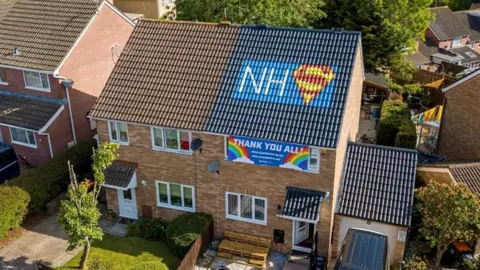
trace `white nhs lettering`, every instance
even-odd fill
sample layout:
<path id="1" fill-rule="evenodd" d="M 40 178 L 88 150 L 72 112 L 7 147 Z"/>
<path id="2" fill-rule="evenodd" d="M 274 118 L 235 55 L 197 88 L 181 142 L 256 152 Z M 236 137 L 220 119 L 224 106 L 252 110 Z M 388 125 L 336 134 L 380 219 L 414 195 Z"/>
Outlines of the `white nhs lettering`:
<path id="1" fill-rule="evenodd" d="M 267 67 L 264 68 L 258 85 L 257 82 L 250 66 L 246 66 L 241 83 L 239 90 L 239 92 L 243 92 L 248 75 L 249 75 L 251 82 L 256 94 L 261 94 L 263 86 L 265 81 L 265 77 L 268 69 Z M 279 96 L 283 96 L 288 77 L 290 70 L 286 68 L 283 80 L 275 80 L 273 79 L 275 72 L 275 68 L 271 68 L 270 71 L 269 77 L 263 92 L 266 96 L 267 95 L 272 84 L 280 84 L 281 88 Z"/>

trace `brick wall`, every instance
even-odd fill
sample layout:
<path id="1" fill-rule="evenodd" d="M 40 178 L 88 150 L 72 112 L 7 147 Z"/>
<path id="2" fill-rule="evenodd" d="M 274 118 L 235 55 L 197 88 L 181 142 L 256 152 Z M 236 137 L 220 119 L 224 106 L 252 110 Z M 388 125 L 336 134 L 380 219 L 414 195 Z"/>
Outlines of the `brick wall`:
<path id="1" fill-rule="evenodd" d="M 23 72 L 22 70 L 14 69 L 9 69 L 5 68 L 6 74 L 6 80 L 8 83 L 8 85 L 4 85 L 0 84 L 0 90 L 5 90 L 25 93 L 39 96 L 57 98 L 64 98 L 65 96 L 63 88 L 58 80 L 51 75 L 48 75 L 50 86 L 50 92 L 41 91 L 29 89 L 25 88 L 25 84 Z"/>
<path id="2" fill-rule="evenodd" d="M 480 85 L 480 76 L 477 76 L 449 90 L 445 93 L 446 101 L 438 145 L 438 154 L 446 156 L 448 160 L 476 160 L 480 159 L 480 132 L 480 106 L 478 106 L 478 100 L 480 100 L 480 93 L 477 86 Z"/>
<path id="3" fill-rule="evenodd" d="M 101 92 L 109 76 L 133 29 L 132 25 L 122 18 L 109 7 L 104 5 L 100 10 L 86 32 L 76 45 L 67 59 L 61 67 L 59 71 L 59 76 L 70 78 L 74 81 L 73 89 L 70 90 L 70 97 L 77 139 L 79 141 L 91 138 L 94 134 L 90 129 L 89 121 L 87 115 Z M 114 50 L 110 47 L 117 45 Z"/>
<path id="4" fill-rule="evenodd" d="M 129 13 L 143 14 L 145 18 L 159 19 L 160 15 L 159 12 L 160 4 L 158 0 L 113 0 L 115 6 L 124 12 Z M 166 1 L 168 0 L 163 0 Z"/>
<path id="5" fill-rule="evenodd" d="M 108 209 L 112 209 L 118 216 L 119 212 L 118 197 L 116 189 L 106 188 L 105 187 L 105 192 L 107 201 L 107 205 Z"/>

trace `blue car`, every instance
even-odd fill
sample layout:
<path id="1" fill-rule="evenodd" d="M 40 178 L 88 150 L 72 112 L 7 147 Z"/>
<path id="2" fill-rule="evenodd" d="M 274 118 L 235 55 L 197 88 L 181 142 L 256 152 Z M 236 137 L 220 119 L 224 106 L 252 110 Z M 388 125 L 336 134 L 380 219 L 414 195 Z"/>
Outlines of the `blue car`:
<path id="1" fill-rule="evenodd" d="M 4 143 L 0 142 L 0 184 L 2 184 L 13 178 L 18 176 L 20 173 L 20 167 L 14 150 L 11 146 Z"/>

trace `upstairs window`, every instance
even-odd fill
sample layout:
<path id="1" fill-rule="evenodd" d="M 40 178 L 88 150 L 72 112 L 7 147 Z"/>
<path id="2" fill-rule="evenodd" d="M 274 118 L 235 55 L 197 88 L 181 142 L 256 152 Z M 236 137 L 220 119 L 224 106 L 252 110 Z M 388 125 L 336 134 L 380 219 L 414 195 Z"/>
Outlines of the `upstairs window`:
<path id="1" fill-rule="evenodd" d="M 2 68 L 0 68 L 0 85 L 8 85 L 7 79 L 6 76 L 6 69 Z"/>
<path id="2" fill-rule="evenodd" d="M 9 127 L 10 131 L 11 137 L 13 143 L 21 145 L 30 147 L 35 148 L 37 147 L 36 140 L 34 134 L 34 132 L 29 130 L 19 128 Z"/>
<path id="3" fill-rule="evenodd" d="M 118 122 L 114 122 L 110 121 L 109 124 L 109 130 L 110 140 L 111 142 L 115 142 L 124 145 L 128 145 L 129 141 L 128 136 L 128 127 L 126 123 Z"/>
<path id="4" fill-rule="evenodd" d="M 462 37 L 461 39 L 461 37 L 457 37 L 453 39 L 452 42 L 452 47 L 460 46 L 461 44 Z"/>
<path id="5" fill-rule="evenodd" d="M 172 129 L 163 128 L 155 127 L 151 127 L 152 145 L 152 150 L 162 150 L 183 153 L 191 153 L 190 146 L 191 138 L 191 134 L 190 132 Z"/>
<path id="6" fill-rule="evenodd" d="M 29 71 L 23 71 L 26 88 L 36 90 L 50 92 L 50 87 L 49 83 L 48 76 L 47 74 Z"/>

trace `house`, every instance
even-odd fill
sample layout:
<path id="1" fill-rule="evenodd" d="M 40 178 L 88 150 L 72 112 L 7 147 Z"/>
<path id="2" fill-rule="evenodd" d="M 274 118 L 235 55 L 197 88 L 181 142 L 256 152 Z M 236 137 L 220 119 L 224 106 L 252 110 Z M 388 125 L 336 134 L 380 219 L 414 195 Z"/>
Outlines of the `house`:
<path id="1" fill-rule="evenodd" d="M 480 139 L 478 135 L 480 132 L 480 109 L 478 105 L 478 101 L 480 97 L 478 90 L 480 83 L 480 68 L 447 87 L 442 90 L 445 96 L 443 116 L 438 137 L 437 154 L 444 156 L 450 161 L 467 160 L 480 160 Z"/>
<path id="2" fill-rule="evenodd" d="M 431 181 L 435 181 L 443 184 L 458 183 L 464 183 L 471 191 L 480 195 L 480 161 L 466 161 L 464 162 L 443 162 L 419 164 L 417 170 L 417 174 L 420 180 L 424 183 L 428 183 Z M 473 253 L 476 257 L 480 256 L 480 239 L 476 239 L 478 240 L 471 244 Z"/>
<path id="3" fill-rule="evenodd" d="M 457 21 L 461 22 L 464 27 L 468 29 L 469 35 L 469 45 L 478 53 L 480 53 L 480 10 L 465 10 L 461 11 L 452 12 L 457 20 Z"/>
<path id="4" fill-rule="evenodd" d="M 161 18 L 174 9 L 174 0 L 108 0 L 111 2 L 123 12 L 131 18 L 137 14 L 141 14 L 144 18 L 148 18 L 155 19 Z"/>
<path id="5" fill-rule="evenodd" d="M 350 228 L 373 231 L 387 236 L 388 250 L 388 256 L 391 264 L 398 264 L 403 260 L 407 234 L 410 225 L 413 208 L 414 191 L 417 160 L 417 151 L 408 149 L 388 147 L 384 146 L 349 142 L 347 149 L 345 165 L 334 221 L 332 256 L 334 259 L 338 256 L 347 233 Z"/>
<path id="6" fill-rule="evenodd" d="M 95 124 L 87 119 L 87 115 L 101 91 L 117 59 L 132 31 L 134 24 L 109 2 L 103 1 L 79 0 L 62 1 L 58 0 L 17 0 L 14 5 L 2 6 L 2 19 L 0 25 L 0 101 L 0 140 L 13 146 L 16 152 L 30 164 L 36 166 L 44 163 L 57 154 L 63 152 L 78 141 L 90 138 L 95 134 Z"/>
<path id="7" fill-rule="evenodd" d="M 108 205 L 123 217 L 135 219 L 141 215 L 169 220 L 188 212 L 204 212 L 213 215 L 215 234 L 220 237 L 227 230 L 267 237 L 274 240 L 273 250 L 286 252 L 292 249 L 309 252 L 317 240 L 318 254 L 328 257 L 331 250 L 331 237 L 334 209 L 342 172 L 347 142 L 357 137 L 360 106 L 364 76 L 360 32 L 302 29 L 191 22 L 143 20 L 138 23 L 105 87 L 90 114 L 96 122 L 100 144 L 107 141 L 119 143 L 119 159 L 108 172 L 122 177 L 106 177 L 106 190 Z"/>

